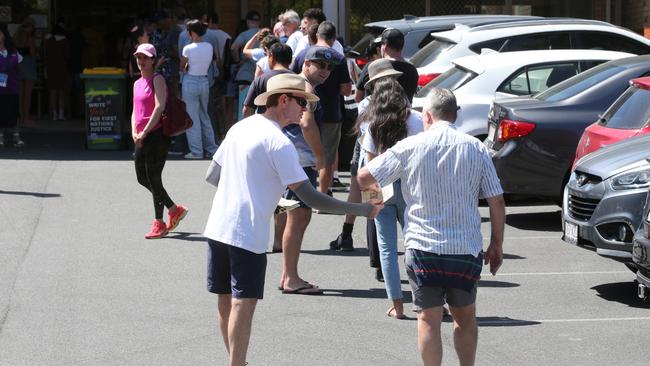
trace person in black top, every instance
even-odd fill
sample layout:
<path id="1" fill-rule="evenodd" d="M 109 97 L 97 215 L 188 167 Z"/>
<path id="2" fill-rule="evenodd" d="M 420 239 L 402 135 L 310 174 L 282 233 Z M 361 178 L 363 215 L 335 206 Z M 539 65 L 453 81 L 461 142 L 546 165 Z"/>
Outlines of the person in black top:
<path id="1" fill-rule="evenodd" d="M 381 54 L 383 58 L 390 59 L 392 65 L 395 70 L 402 72 L 402 75 L 397 79 L 404 90 L 410 102 L 417 89 L 418 75 L 417 69 L 410 63 L 403 58 L 402 51 L 404 44 L 404 35 L 397 29 L 388 28 L 383 31 L 380 39 L 375 40 L 381 42 Z M 366 96 L 366 92 L 364 86 L 369 79 L 367 67 L 362 71 L 356 86 L 355 101 L 360 102 Z"/>
<path id="2" fill-rule="evenodd" d="M 245 118 L 255 113 L 264 113 L 266 109 L 264 106 L 258 106 L 254 104 L 254 99 L 259 95 L 266 92 L 266 85 L 269 78 L 282 73 L 293 73 L 289 69 L 292 59 L 292 50 L 287 44 L 275 43 L 270 48 L 268 58 L 270 70 L 255 78 L 248 91 L 247 97 L 244 102 L 244 105 L 242 113 Z"/>

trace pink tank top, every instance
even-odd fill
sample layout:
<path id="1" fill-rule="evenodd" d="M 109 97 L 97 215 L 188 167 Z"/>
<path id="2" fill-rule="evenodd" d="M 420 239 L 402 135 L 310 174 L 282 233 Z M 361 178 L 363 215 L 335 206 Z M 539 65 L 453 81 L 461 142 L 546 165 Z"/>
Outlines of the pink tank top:
<path id="1" fill-rule="evenodd" d="M 137 133 L 143 131 L 152 115 L 155 107 L 155 101 L 154 78 L 160 74 L 155 74 L 151 77 L 146 79 L 142 77 L 135 81 L 134 86 L 133 109 L 135 120 L 135 128 Z M 158 123 L 151 131 L 160 128 L 160 123 Z"/>

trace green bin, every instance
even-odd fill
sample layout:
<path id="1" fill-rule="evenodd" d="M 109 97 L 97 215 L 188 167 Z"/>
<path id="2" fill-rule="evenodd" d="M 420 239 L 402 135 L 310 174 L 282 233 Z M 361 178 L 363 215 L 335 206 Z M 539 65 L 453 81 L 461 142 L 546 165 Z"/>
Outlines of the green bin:
<path id="1" fill-rule="evenodd" d="M 124 148 L 128 145 L 124 135 L 130 136 L 130 121 L 125 115 L 126 73 L 124 69 L 108 68 L 85 69 L 80 78 L 84 79 L 85 90 L 86 148 L 93 150 L 115 150 Z"/>

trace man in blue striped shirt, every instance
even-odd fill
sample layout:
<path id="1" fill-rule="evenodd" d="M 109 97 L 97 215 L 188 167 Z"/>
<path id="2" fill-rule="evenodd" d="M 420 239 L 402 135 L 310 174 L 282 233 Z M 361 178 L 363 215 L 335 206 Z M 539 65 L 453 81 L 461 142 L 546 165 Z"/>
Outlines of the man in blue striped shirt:
<path id="1" fill-rule="evenodd" d="M 454 321 L 454 342 L 460 365 L 474 365 L 478 334 L 475 309 L 476 289 L 483 263 L 490 264 L 490 271 L 494 276 L 504 260 L 502 247 L 505 216 L 503 192 L 487 149 L 480 141 L 457 130 L 454 125 L 458 109 L 455 97 L 450 90 L 434 88 L 427 97 L 423 110 L 424 132 L 404 139 L 372 161 L 358 173 L 361 189 L 376 190 L 401 178 L 401 189 L 406 203 L 404 230 L 407 272 L 414 296 L 414 309 L 418 314 L 418 345 L 425 365 L 440 365 L 442 360 L 442 348 L 440 330 L 444 302 L 449 305 Z M 482 252 L 481 219 L 477 204 L 480 197 L 488 201 L 492 229 L 490 243 L 485 253 Z"/>

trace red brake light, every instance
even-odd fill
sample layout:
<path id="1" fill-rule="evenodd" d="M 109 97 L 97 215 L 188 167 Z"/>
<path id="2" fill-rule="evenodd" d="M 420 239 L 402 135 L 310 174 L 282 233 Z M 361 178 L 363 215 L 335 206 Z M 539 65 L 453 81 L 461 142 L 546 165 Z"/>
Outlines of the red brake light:
<path id="1" fill-rule="evenodd" d="M 498 142 L 505 142 L 514 138 L 525 136 L 529 134 L 534 130 L 536 126 L 534 123 L 518 121 L 504 119 L 500 121 L 498 133 Z"/>
<path id="2" fill-rule="evenodd" d="M 356 64 L 361 68 L 363 68 L 368 62 L 367 58 L 363 57 L 360 57 L 355 59 Z"/>
<path id="3" fill-rule="evenodd" d="M 419 75 L 418 82 L 418 86 L 422 87 L 424 86 L 434 79 L 440 75 L 439 73 L 435 73 L 431 74 L 427 74 Z"/>

